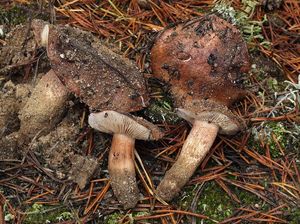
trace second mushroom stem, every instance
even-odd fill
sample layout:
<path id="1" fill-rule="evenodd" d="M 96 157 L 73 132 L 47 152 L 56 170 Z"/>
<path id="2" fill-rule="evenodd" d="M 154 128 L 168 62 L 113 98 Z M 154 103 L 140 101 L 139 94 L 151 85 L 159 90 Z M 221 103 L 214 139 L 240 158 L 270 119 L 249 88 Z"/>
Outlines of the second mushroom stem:
<path id="1" fill-rule="evenodd" d="M 192 129 L 185 142 L 183 146 L 180 154 L 177 160 L 171 168 L 166 172 L 165 176 L 162 181 L 159 185 L 157 189 L 157 193 L 163 200 L 168 201 L 172 200 L 180 191 L 183 186 L 187 183 L 199 165 L 205 156 L 209 151 L 217 135 L 219 128 L 218 126 L 212 123 L 205 121 L 195 120 Z"/>
<path id="2" fill-rule="evenodd" d="M 112 142 L 111 149 L 109 155 L 109 160 L 108 165 L 109 171 L 112 181 L 111 183 L 114 193 L 121 203 L 124 204 L 125 209 L 130 208 L 135 206 L 139 198 L 139 192 L 138 187 L 136 182 L 134 160 L 134 151 L 135 139 L 123 134 L 114 134 Z"/>

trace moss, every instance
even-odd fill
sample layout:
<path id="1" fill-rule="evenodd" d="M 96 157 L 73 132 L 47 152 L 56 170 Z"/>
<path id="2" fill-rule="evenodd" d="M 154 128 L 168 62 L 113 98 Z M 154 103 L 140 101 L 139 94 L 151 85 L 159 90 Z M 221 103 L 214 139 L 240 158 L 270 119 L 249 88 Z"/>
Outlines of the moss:
<path id="1" fill-rule="evenodd" d="M 229 217 L 233 214 L 234 206 L 233 202 L 229 196 L 218 186 L 213 182 L 209 182 L 203 192 L 203 194 L 198 203 L 198 208 L 200 213 L 205 214 L 211 218 L 217 220 L 217 221 L 221 221 Z"/>
<path id="2" fill-rule="evenodd" d="M 3 207 L 4 216 L 4 220 L 9 223 L 13 223 L 13 222 L 15 218 L 15 216 L 13 214 L 9 213 L 9 211 L 7 207 L 7 206 L 6 202 Z"/>
<path id="3" fill-rule="evenodd" d="M 270 153 L 273 159 L 274 158 L 278 158 L 282 155 L 279 147 L 278 144 L 280 144 L 280 146 L 285 152 L 299 153 L 299 147 L 300 145 L 298 140 L 300 135 L 299 130 L 300 130 L 299 126 L 295 124 L 291 124 L 287 122 L 268 122 L 264 127 L 263 132 L 264 130 L 264 135 L 263 139 L 266 139 L 266 143 L 269 145 Z M 276 139 L 276 141 L 273 139 L 272 134 Z"/>
<path id="4" fill-rule="evenodd" d="M 117 224 L 121 222 L 121 220 L 123 224 L 124 223 L 133 224 L 134 222 L 134 217 L 147 216 L 151 214 L 148 212 L 135 212 L 124 215 L 120 213 L 116 212 L 105 217 L 105 219 L 104 223 L 107 224 Z M 143 220 L 146 221 L 148 220 Z"/>
<path id="5" fill-rule="evenodd" d="M 212 223 L 216 223 L 213 220 L 220 221 L 221 221 L 229 217 L 233 214 L 235 208 L 235 204 L 229 196 L 218 186 L 213 182 L 207 182 L 204 186 L 198 201 L 197 204 L 197 208 L 196 212 L 207 216 L 211 218 L 212 220 L 204 220 L 208 224 Z M 195 195 L 194 196 L 195 191 L 193 187 L 185 188 L 185 192 L 182 197 L 179 203 L 183 209 L 188 209 Z M 197 223 L 201 223 L 201 220 L 197 220 Z"/>
<path id="6" fill-rule="evenodd" d="M 170 92 L 170 85 L 159 80 L 155 78 L 149 78 L 148 81 L 148 85 L 151 93 L 150 94 L 154 98 L 150 101 L 150 105 L 146 108 L 142 112 L 141 116 L 144 116 L 151 120 L 154 123 L 162 123 L 175 124 L 179 123 L 182 119 L 179 117 L 177 115 L 174 111 L 174 107 L 172 95 Z"/>
<path id="7" fill-rule="evenodd" d="M 260 202 L 260 199 L 256 196 L 255 195 L 248 192 L 249 191 L 242 190 L 239 188 L 235 188 L 234 192 L 235 192 L 236 196 L 237 194 L 239 199 L 243 205 L 254 205 Z"/>
<path id="8" fill-rule="evenodd" d="M 299 224 L 300 220 L 300 207 L 296 207 L 294 208 L 288 208 L 288 211 L 287 211 L 289 214 L 287 218 L 288 223 L 293 224 Z"/>
<path id="9" fill-rule="evenodd" d="M 261 146 L 259 139 L 265 140 L 263 142 L 269 146 L 270 153 L 272 158 L 278 158 L 283 155 L 280 150 L 280 146 L 284 150 L 290 151 L 298 148 L 299 143 L 297 141 L 299 134 L 294 127 L 286 122 L 285 123 L 281 122 L 268 122 L 263 125 L 259 130 L 255 127 L 252 128 L 252 134 L 248 142 L 248 147 L 257 149 L 259 153 L 264 154 L 266 149 Z M 274 136 L 276 140 L 275 142 L 274 138 L 272 136 Z"/>
<path id="10" fill-rule="evenodd" d="M 26 224 L 36 224 L 49 223 L 53 223 L 61 221 L 72 220 L 74 217 L 72 213 L 66 208 L 63 206 L 48 206 L 37 204 L 33 204 L 31 207 L 26 210 L 26 217 L 23 223 Z"/>
<path id="11" fill-rule="evenodd" d="M 25 22 L 27 18 L 27 15 L 24 9 L 24 8 L 21 7 L 16 5 L 8 10 L 3 9 L 0 5 L 0 24 L 3 24 L 10 25 L 14 26 Z"/>
<path id="12" fill-rule="evenodd" d="M 149 118 L 152 122 L 157 123 L 162 123 L 166 122 L 170 124 L 175 124 L 179 122 L 181 120 L 174 111 L 172 103 L 170 99 L 165 97 L 164 98 L 156 100 L 153 100 L 147 109 L 144 110 L 144 115 Z"/>
<path id="13" fill-rule="evenodd" d="M 181 197 L 177 199 L 177 204 L 179 204 L 182 209 L 187 210 L 188 210 L 195 195 L 194 196 L 195 191 L 195 187 L 193 186 L 194 187 L 187 186 L 189 187 L 185 187 L 183 190 Z"/>
<path id="14" fill-rule="evenodd" d="M 195 212 L 201 214 L 208 216 L 212 220 L 205 220 L 204 223 L 212 224 L 218 221 L 222 221 L 233 216 L 237 208 L 244 207 L 253 207 L 259 210 L 263 211 L 267 211 L 270 209 L 270 205 L 265 202 L 258 197 L 256 195 L 237 187 L 231 187 L 231 191 L 237 196 L 241 203 L 239 203 L 231 199 L 225 191 L 214 182 L 209 182 L 204 185 L 197 203 L 197 208 Z M 181 197 L 177 202 L 183 210 L 189 210 L 192 202 L 195 196 L 196 188 L 195 186 L 184 187 L 184 191 Z M 197 220 L 197 223 L 202 223 L 202 220 Z M 230 179 L 230 176 L 227 177 Z"/>
<path id="15" fill-rule="evenodd" d="M 247 142 L 247 147 L 250 149 L 256 149 L 261 153 L 263 153 L 264 150 L 262 149 L 258 138 L 259 134 L 259 133 L 255 127 L 254 129 L 253 127 L 252 132 Z"/>
<path id="16" fill-rule="evenodd" d="M 33 1 L 27 4 L 23 4 L 13 3 L 13 6 L 12 6 L 7 9 L 3 8 L 0 4 L 0 25 L 5 25 L 6 29 L 10 30 L 13 27 L 20 24 L 26 23 L 26 22 L 30 20 L 28 19 L 33 17 L 32 12 L 36 12 L 38 9 L 39 13 L 34 17 L 37 19 L 47 20 L 47 22 L 50 18 L 50 14 L 48 12 L 48 4 L 44 4 L 43 8 L 41 9 L 40 10 L 40 6 L 37 2 Z"/>
<path id="17" fill-rule="evenodd" d="M 269 89 L 275 91 L 279 91 L 279 87 L 277 79 L 271 77 L 267 79 L 267 85 Z"/>
<path id="18" fill-rule="evenodd" d="M 258 210 L 264 211 L 268 211 L 270 209 L 270 205 L 266 203 L 266 202 L 262 200 L 254 194 L 251 193 L 245 190 L 235 187 L 233 191 L 238 197 L 241 203 L 242 204 L 237 204 L 237 207 L 243 206 L 246 207 L 254 207 Z"/>
<path id="19" fill-rule="evenodd" d="M 281 122 L 271 122 L 267 124 L 265 128 L 268 129 L 268 133 L 272 133 L 275 137 L 282 148 L 285 148 L 287 144 L 287 140 L 288 138 L 286 130 L 284 126 Z M 279 148 L 279 147 L 272 137 L 271 134 L 267 139 L 268 145 L 269 143 L 270 153 L 273 158 L 277 158 L 280 156 L 282 156 L 280 151 Z"/>
<path id="20" fill-rule="evenodd" d="M 149 212 L 136 212 L 138 213 L 134 213 L 134 217 L 147 216 L 151 215 L 150 214 Z"/>
<path id="21" fill-rule="evenodd" d="M 116 213 L 113 213 L 105 217 L 105 219 L 104 223 L 107 224 L 118 224 L 121 219 L 122 219 L 123 215 L 119 213 L 115 212 Z"/>

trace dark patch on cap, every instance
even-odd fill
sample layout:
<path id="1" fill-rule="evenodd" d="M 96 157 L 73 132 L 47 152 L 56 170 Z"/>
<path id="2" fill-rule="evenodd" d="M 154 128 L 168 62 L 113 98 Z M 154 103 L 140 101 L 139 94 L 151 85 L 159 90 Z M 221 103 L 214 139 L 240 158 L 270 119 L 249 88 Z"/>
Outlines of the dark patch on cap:
<path id="1" fill-rule="evenodd" d="M 208 64 L 212 66 L 214 65 L 217 59 L 217 56 L 215 54 L 211 53 L 208 58 L 207 61 Z"/>

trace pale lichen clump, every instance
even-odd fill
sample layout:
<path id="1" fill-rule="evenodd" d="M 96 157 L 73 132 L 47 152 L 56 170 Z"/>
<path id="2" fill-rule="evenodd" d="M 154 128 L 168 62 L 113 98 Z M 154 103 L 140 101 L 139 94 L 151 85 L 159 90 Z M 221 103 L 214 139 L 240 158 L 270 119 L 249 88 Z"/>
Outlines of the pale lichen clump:
<path id="1" fill-rule="evenodd" d="M 299 154 L 299 148 L 300 126 L 296 118 L 290 121 L 282 119 L 279 121 L 267 121 L 267 119 L 273 119 L 296 111 L 300 104 L 300 75 L 298 83 L 293 83 L 289 81 L 281 82 L 279 87 L 279 82 L 276 78 L 268 79 L 269 81 L 265 82 L 266 88 L 258 92 L 258 97 L 261 101 L 264 108 L 270 108 L 272 109 L 265 113 L 266 121 L 261 122 L 259 125 L 253 126 L 250 130 L 252 134 L 252 140 L 249 145 L 255 146 L 256 145 L 260 152 L 263 152 L 262 147 L 258 142 L 264 140 L 265 144 L 270 148 L 270 153 L 273 158 L 277 158 L 283 155 L 284 151 Z"/>
<path id="2" fill-rule="evenodd" d="M 267 20 L 266 14 L 261 21 L 252 20 L 252 16 L 260 2 L 253 0 L 243 0 L 241 10 L 236 9 L 231 6 L 229 1 L 221 1 L 216 4 L 212 10 L 212 11 L 216 12 L 225 19 L 230 21 L 234 25 L 238 26 L 248 44 L 252 44 L 250 43 L 257 39 L 260 45 L 269 48 L 271 43 L 265 40 L 262 31 L 262 26 Z"/>

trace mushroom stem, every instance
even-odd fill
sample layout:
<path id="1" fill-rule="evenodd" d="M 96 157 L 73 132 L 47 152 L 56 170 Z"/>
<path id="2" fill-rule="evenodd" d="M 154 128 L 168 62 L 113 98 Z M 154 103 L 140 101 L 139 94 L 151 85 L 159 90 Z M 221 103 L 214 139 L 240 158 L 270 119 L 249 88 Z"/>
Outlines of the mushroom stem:
<path id="1" fill-rule="evenodd" d="M 42 134 L 46 134 L 50 132 L 54 128 L 56 124 L 60 122 L 66 109 L 65 105 L 69 95 L 68 91 L 52 69 L 43 76 L 38 82 L 34 88 L 28 100 L 23 108 L 19 111 L 20 127 L 19 134 L 30 138 L 34 137 L 38 133 Z"/>
<path id="2" fill-rule="evenodd" d="M 118 198 L 119 202 L 123 205 L 125 209 L 131 208 L 135 206 L 139 199 L 139 191 L 137 186 L 135 174 L 134 157 L 134 149 L 135 139 L 123 134 L 114 134 L 112 142 L 111 149 L 109 155 L 108 167 L 111 179 L 111 183 L 114 194 Z"/>
<path id="3" fill-rule="evenodd" d="M 206 121 L 195 120 L 192 128 L 183 146 L 180 154 L 177 160 L 171 168 L 166 172 L 165 176 L 162 181 L 159 185 L 157 189 L 157 193 L 163 200 L 168 201 L 172 200 L 179 192 L 183 186 L 187 183 L 199 165 L 205 156 L 209 151 L 217 135 L 219 128 L 218 126 L 212 123 L 209 123 Z"/>

